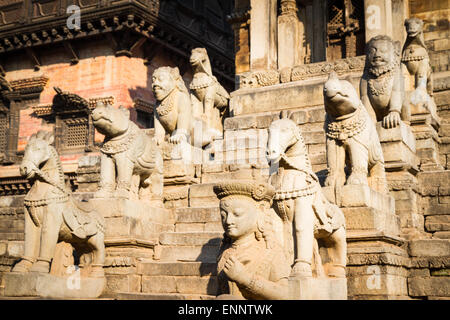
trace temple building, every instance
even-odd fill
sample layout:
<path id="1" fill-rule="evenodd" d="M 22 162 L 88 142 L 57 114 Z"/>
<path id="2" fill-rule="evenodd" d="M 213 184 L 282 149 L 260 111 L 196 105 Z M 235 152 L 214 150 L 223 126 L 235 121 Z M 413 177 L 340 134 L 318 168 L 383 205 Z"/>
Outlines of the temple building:
<path id="1" fill-rule="evenodd" d="M 221 294 L 217 264 L 224 237 L 220 204 L 213 187 L 224 180 L 267 180 L 276 170 L 269 164 L 266 152 L 272 122 L 287 117 L 295 123 L 303 138 L 312 177 L 316 177 L 328 201 L 344 213 L 347 247 L 346 278 L 317 293 L 306 294 L 300 291 L 293 299 L 448 299 L 450 295 L 450 85 L 450 7 L 448 1 L 392 0 L 125 0 L 7 0 L 0 2 L 0 296 L 15 296 L 8 289 L 7 275 L 24 254 L 25 205 L 32 185 L 21 167 L 28 141 L 42 130 L 53 134 L 52 144 L 59 155 L 64 176 L 64 186 L 77 201 L 94 204 L 105 220 L 105 259 L 103 268 L 107 282 L 101 296 L 116 299 L 209 299 Z M 153 142 L 166 114 L 157 110 L 166 105 L 154 93 L 152 74 L 162 66 L 176 67 L 190 97 L 206 108 L 207 100 L 197 96 L 195 90 L 203 87 L 192 57 L 196 48 L 206 48 L 204 73 L 221 86 L 210 100 L 217 107 L 219 96 L 228 105 L 218 113 L 220 133 L 196 149 L 201 155 L 200 160 L 184 162 L 162 147 L 163 171 L 162 205 L 141 204 L 138 196 L 110 205 L 95 198 L 95 193 L 104 185 L 101 160 L 109 137 L 99 132 L 92 112 L 100 106 L 124 107 L 131 121 Z M 387 36 L 392 47 L 401 74 L 402 100 L 397 108 L 409 108 L 406 117 L 402 111 L 396 128 L 385 127 L 382 119 L 373 119 L 383 160 L 384 192 L 379 181 L 360 186 L 330 184 L 330 140 L 351 139 L 355 125 L 343 139 L 332 136 L 333 125 L 324 97 L 324 85 L 333 75 L 350 83 L 362 100 L 358 105 L 376 104 L 371 95 L 386 96 L 386 84 L 374 89 L 368 50 L 378 36 Z M 414 104 L 414 92 L 420 81 L 408 69 L 409 61 L 423 61 L 429 59 L 427 81 L 428 106 Z M 283 222 L 273 210 L 266 213 L 278 241 L 283 242 Z M 414 17 L 424 22 L 417 34 L 412 36 L 405 22 Z M 58 243 L 54 260 L 68 250 Z M 59 266 L 51 266 L 50 275 L 64 275 Z M 313 254 L 324 256 L 325 246 Z M 312 275 L 320 275 L 317 264 Z M 324 273 L 328 271 L 324 257 Z"/>

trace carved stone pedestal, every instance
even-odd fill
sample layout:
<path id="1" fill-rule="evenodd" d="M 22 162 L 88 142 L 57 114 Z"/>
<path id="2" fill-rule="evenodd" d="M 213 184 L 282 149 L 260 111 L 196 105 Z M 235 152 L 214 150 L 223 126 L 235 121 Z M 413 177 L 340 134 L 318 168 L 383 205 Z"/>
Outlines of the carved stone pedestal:
<path id="1" fill-rule="evenodd" d="M 439 138 L 438 133 L 440 125 L 440 120 L 435 112 L 431 112 L 427 109 L 421 106 L 417 106 L 411 105 L 411 127 L 416 139 L 416 143 L 417 155 L 420 159 L 420 171 L 428 171 L 443 170 L 443 166 L 440 164 L 439 157 Z"/>
<path id="2" fill-rule="evenodd" d="M 74 275 L 65 277 L 61 277 L 48 274 L 30 272 L 25 274 L 19 273 L 9 273 L 4 275 L 5 287 L 5 296 L 14 297 L 32 297 L 55 298 L 67 299 L 68 298 L 80 298 L 87 299 L 100 297 L 105 287 L 105 278 L 88 278 L 82 277 L 78 278 Z"/>
<path id="3" fill-rule="evenodd" d="M 311 278 L 307 277 L 297 278 L 289 277 L 289 297 L 293 300 L 347 300 L 347 278 Z"/>
<path id="4" fill-rule="evenodd" d="M 142 201 L 111 199 L 94 199 L 90 201 L 97 211 L 102 213 L 105 219 L 106 225 L 105 241 L 106 251 L 105 266 L 104 268 L 107 280 L 107 283 L 104 294 L 108 294 L 116 292 L 140 292 L 140 278 L 136 270 L 137 262 L 143 259 L 148 260 L 158 259 L 159 239 L 159 235 L 163 232 L 168 232 L 173 231 L 175 218 L 172 211 L 159 207 L 154 207 L 149 204 Z"/>
<path id="5" fill-rule="evenodd" d="M 385 160 L 385 166 L 387 170 L 386 175 L 391 196 L 393 196 L 396 202 L 395 211 L 400 220 L 401 235 L 405 237 L 418 236 L 416 235 L 423 231 L 423 217 L 419 214 L 417 206 L 418 197 L 416 176 L 419 169 L 420 160 L 416 153 L 416 139 L 412 131 L 411 127 L 401 122 L 399 127 L 388 129 L 383 128 L 380 123 L 377 124 L 377 132 L 379 136 L 382 147 Z"/>
<path id="6" fill-rule="evenodd" d="M 402 122 L 397 127 L 389 129 L 382 128 L 381 122 L 378 122 L 376 127 L 382 148 L 385 162 L 385 167 L 387 171 L 400 170 L 413 170 L 417 171 L 419 162 L 416 156 L 416 143 L 414 135 L 410 127 Z"/>
<path id="7" fill-rule="evenodd" d="M 172 144 L 165 141 L 162 146 L 164 162 L 164 186 L 171 185 L 186 184 L 199 183 L 198 172 L 202 171 L 197 168 L 202 162 L 203 152 L 201 148 L 194 147 L 186 142 L 183 141 L 179 144 Z"/>
<path id="8" fill-rule="evenodd" d="M 399 217 L 395 213 L 395 201 L 392 196 L 379 193 L 366 186 L 354 185 L 346 185 L 336 191 L 328 187 L 323 189 L 324 193 L 330 201 L 334 202 L 341 208 L 345 215 L 347 234 L 347 265 L 348 299 L 399 299 L 407 296 L 407 253 L 402 247 L 405 240 L 399 237 L 400 231 Z"/>

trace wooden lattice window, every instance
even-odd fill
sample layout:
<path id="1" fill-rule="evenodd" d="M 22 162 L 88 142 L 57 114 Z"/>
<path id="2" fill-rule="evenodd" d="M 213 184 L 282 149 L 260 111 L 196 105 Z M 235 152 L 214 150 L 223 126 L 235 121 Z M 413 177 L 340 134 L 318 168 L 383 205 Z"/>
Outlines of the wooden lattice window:
<path id="1" fill-rule="evenodd" d="M 0 154 L 7 152 L 6 151 L 7 143 L 7 139 L 8 119 L 6 114 L 5 114 L 0 113 Z"/>
<path id="2" fill-rule="evenodd" d="M 365 39 L 364 24 L 364 1 L 360 0 L 329 0 L 327 3 L 327 60 L 332 61 L 344 58 L 358 56 L 364 54 Z"/>
<path id="3" fill-rule="evenodd" d="M 87 117 L 83 118 L 75 118 L 67 119 L 63 120 L 64 126 L 63 134 L 62 138 L 64 148 L 70 149 L 77 148 L 75 149 L 85 148 L 88 137 L 89 130 Z"/>

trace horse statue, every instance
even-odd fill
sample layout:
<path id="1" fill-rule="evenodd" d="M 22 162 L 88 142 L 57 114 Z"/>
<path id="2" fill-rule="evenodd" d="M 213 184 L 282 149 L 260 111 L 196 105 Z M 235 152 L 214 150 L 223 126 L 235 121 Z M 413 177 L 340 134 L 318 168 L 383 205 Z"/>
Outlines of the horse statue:
<path id="1" fill-rule="evenodd" d="M 53 133 L 41 131 L 31 136 L 25 149 L 23 160 L 20 166 L 20 173 L 27 178 L 32 186 L 24 200 L 25 214 L 25 242 L 24 255 L 20 261 L 13 267 L 12 272 L 32 272 L 49 273 L 52 260 L 55 256 L 55 249 L 58 242 L 63 241 L 71 244 L 79 256 L 87 261 L 87 256 L 91 254 L 92 260 L 90 266 L 85 266 L 89 271 L 89 277 L 104 277 L 103 267 L 105 256 L 104 233 L 105 225 L 104 218 L 98 213 L 82 207 L 82 203 L 75 201 L 70 191 L 65 188 L 64 175 L 59 157 L 54 147 L 50 145 L 54 142 Z"/>
<path id="2" fill-rule="evenodd" d="M 346 239 L 345 218 L 342 212 L 338 207 L 327 200 L 322 192 L 318 178 L 312 169 L 303 138 L 297 125 L 283 113 L 283 118 L 275 121 L 269 126 L 268 147 L 267 153 L 272 167 L 277 164 L 278 170 L 270 175 L 269 182 L 276 190 L 273 202 L 274 209 L 283 221 L 284 247 L 286 255 L 293 265 L 291 272 L 291 277 L 313 277 L 313 270 L 316 277 L 345 277 L 346 255 Z M 319 251 L 322 247 L 324 256 L 323 263 Z"/>

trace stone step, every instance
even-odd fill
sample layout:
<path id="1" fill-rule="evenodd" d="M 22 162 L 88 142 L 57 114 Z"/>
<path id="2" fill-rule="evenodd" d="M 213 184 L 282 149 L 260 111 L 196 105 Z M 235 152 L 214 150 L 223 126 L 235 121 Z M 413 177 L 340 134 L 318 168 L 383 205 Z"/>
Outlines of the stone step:
<path id="1" fill-rule="evenodd" d="M 177 208 L 175 211 L 175 219 L 176 223 L 195 223 L 200 222 L 204 223 L 209 222 L 220 222 L 221 220 L 219 208 L 218 206 L 212 206 L 208 207 L 187 207 Z"/>
<path id="2" fill-rule="evenodd" d="M 209 295 L 217 295 L 219 286 L 217 276 L 206 276 L 202 277 L 196 276 L 142 276 L 142 293 L 163 294 L 186 294 Z"/>
<path id="3" fill-rule="evenodd" d="M 189 207 L 205 207 L 218 206 L 219 201 L 213 190 L 214 183 L 209 183 L 207 184 L 195 184 L 190 187 L 189 192 Z"/>
<path id="4" fill-rule="evenodd" d="M 197 261 L 199 262 L 142 262 L 137 265 L 137 274 L 148 276 L 196 276 L 217 275 L 217 264 L 214 262 L 203 262 Z"/>
<path id="5" fill-rule="evenodd" d="M 165 246 L 161 246 L 161 252 L 159 260 L 163 262 L 174 262 L 179 261 L 190 262 L 194 261 L 209 262 L 216 262 L 219 251 L 219 244 L 215 245 L 191 246 L 181 246 L 177 245 Z"/>
<path id="6" fill-rule="evenodd" d="M 219 232 L 167 232 L 162 234 L 161 233 L 159 241 L 161 245 L 165 245 L 192 246 L 202 246 L 204 245 L 217 246 L 221 244 L 223 233 Z"/>
<path id="7" fill-rule="evenodd" d="M 223 232 L 223 228 L 222 226 L 221 219 L 218 207 L 211 207 L 197 208 L 184 207 L 176 209 L 175 213 L 176 219 L 175 228 L 174 232 Z"/>
<path id="8" fill-rule="evenodd" d="M 109 299 L 120 300 L 211 300 L 217 297 L 213 295 L 193 294 L 189 294 L 171 293 L 167 294 L 161 293 L 133 293 L 119 292 L 108 297 Z"/>

